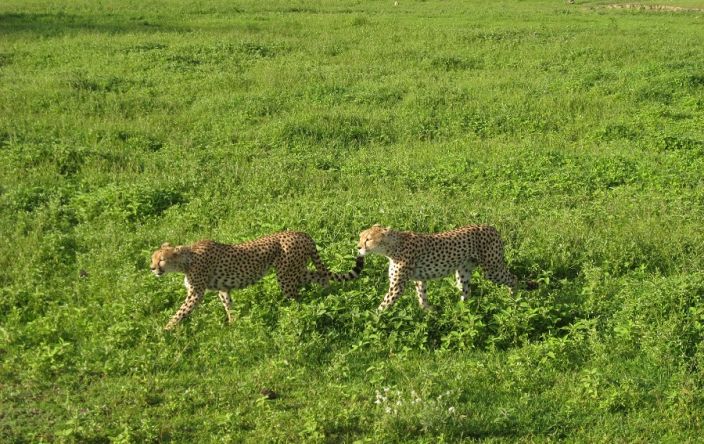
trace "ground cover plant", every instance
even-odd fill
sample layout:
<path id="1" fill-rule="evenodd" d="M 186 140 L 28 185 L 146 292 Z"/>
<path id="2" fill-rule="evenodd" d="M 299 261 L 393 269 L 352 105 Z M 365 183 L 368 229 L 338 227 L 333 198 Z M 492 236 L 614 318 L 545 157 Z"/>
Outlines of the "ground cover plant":
<path id="1" fill-rule="evenodd" d="M 682 442 L 699 440 L 704 414 L 704 230 L 704 2 L 687 0 L 616 7 L 603 1 L 398 1 L 260 1 L 4 0 L 0 10 L 0 442 L 312 442 L 571 441 Z M 228 326 L 214 293 L 172 334 L 161 329 L 183 299 L 182 280 L 174 274 L 157 279 L 148 270 L 149 253 L 163 242 L 186 244 L 205 237 L 235 243 L 287 228 L 310 232 L 330 267 L 341 272 L 352 266 L 357 233 L 375 222 L 417 231 L 440 231 L 471 223 L 491 223 L 504 235 L 509 266 L 520 277 L 539 281 L 538 290 L 513 294 L 474 275 L 472 300 L 462 305 L 450 278 L 429 284 L 430 312 L 420 311 L 411 290 L 388 312 L 375 311 L 387 287 L 384 259 L 370 256 L 362 279 L 324 289 L 311 285 L 297 302 L 284 301 L 273 278 L 233 294 L 234 325 Z"/>

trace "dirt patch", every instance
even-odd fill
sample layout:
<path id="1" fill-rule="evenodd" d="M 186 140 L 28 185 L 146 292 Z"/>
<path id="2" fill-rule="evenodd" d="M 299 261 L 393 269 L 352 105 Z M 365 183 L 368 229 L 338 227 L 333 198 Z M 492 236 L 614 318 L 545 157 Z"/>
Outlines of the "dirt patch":
<path id="1" fill-rule="evenodd" d="M 625 4 L 613 4 L 605 5 L 605 9 L 621 9 L 636 10 L 645 11 L 668 12 L 700 12 L 704 11 L 704 9 L 696 8 L 688 8 L 676 6 L 662 5 L 651 5 L 635 3 L 627 3 Z"/>

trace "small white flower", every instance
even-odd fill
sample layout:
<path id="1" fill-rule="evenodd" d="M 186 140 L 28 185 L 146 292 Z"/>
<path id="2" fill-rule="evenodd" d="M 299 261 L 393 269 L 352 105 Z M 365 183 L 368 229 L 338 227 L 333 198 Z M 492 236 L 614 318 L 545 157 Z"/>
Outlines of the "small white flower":
<path id="1" fill-rule="evenodd" d="M 386 401 L 388 399 L 384 396 L 383 396 L 377 389 L 376 394 L 375 404 L 380 404 Z"/>
<path id="2" fill-rule="evenodd" d="M 451 414 L 455 412 L 455 407 L 453 406 L 451 406 L 448 408 L 448 412 Z"/>
<path id="3" fill-rule="evenodd" d="M 390 407 L 386 407 L 385 410 L 386 413 L 389 414 L 390 414 L 392 410 L 391 409 Z"/>

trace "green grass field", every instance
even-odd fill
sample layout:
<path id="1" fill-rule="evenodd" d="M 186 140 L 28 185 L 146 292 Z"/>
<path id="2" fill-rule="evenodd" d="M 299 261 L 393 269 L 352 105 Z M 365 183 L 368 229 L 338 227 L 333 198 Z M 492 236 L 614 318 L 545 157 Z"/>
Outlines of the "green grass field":
<path id="1" fill-rule="evenodd" d="M 704 1 L 641 2 L 650 8 L 614 8 L 604 1 L 399 1 L 271 1 L 3 0 L 0 13 L 0 442 L 545 442 L 693 442 L 702 438 L 704 405 Z M 471 301 L 463 305 L 450 277 L 429 284 L 430 312 L 420 311 L 411 288 L 393 308 L 381 314 L 375 310 L 387 289 L 386 259 L 370 256 L 363 277 L 353 282 L 305 288 L 298 303 L 284 300 L 273 277 L 233 294 L 234 325 L 227 326 L 221 304 L 213 293 L 170 335 L 161 330 L 185 297 L 181 275 L 156 278 L 148 271 L 149 254 L 163 242 L 187 244 L 203 238 L 236 243 L 283 229 L 305 230 L 316 240 L 323 259 L 337 272 L 352 268 L 358 232 L 376 222 L 404 230 L 441 231 L 472 223 L 489 223 L 501 230 L 510 267 L 522 279 L 538 280 L 539 290 L 512 294 L 475 274 Z M 269 401 L 260 389 L 272 389 L 280 396 Z"/>

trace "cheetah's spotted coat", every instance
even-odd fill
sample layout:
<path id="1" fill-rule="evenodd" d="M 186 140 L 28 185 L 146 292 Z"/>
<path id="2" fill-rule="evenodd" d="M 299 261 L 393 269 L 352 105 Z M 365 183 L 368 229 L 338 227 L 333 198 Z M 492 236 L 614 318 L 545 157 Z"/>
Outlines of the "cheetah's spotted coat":
<path id="1" fill-rule="evenodd" d="M 364 265 L 363 257 L 358 257 L 354 269 L 347 273 L 332 273 L 322 262 L 312 238 L 305 233 L 285 231 L 240 244 L 231 245 L 218 243 L 210 240 L 202 240 L 188 246 L 172 246 L 166 243 L 153 253 L 151 259 L 151 271 L 158 276 L 168 272 L 185 272 L 185 284 L 187 291 L 187 297 L 179 309 L 164 328 L 170 330 L 192 311 L 208 289 L 218 291 L 220 299 L 226 311 L 228 322 L 232 321 L 230 310 L 230 290 L 244 288 L 257 282 L 273 267 L 283 294 L 290 298 L 296 298 L 300 287 L 312 281 L 326 286 L 329 280 L 346 281 L 358 277 Z M 307 269 L 309 259 L 314 263 L 315 271 Z"/>
<path id="2" fill-rule="evenodd" d="M 423 308 L 428 308 L 426 289 L 426 280 L 443 277 L 455 272 L 457 286 L 461 290 L 463 301 L 470 295 L 469 284 L 473 268 L 481 265 L 485 276 L 494 283 L 507 285 L 514 291 L 517 285 L 517 278 L 507 269 L 504 259 L 504 246 L 499 234 L 495 228 L 487 225 L 471 225 L 444 232 L 432 234 L 425 234 L 410 232 L 401 232 L 375 225 L 361 233 L 358 246 L 360 257 L 370 253 L 380 254 L 389 258 L 389 289 L 379 307 L 380 310 L 388 308 L 400 297 L 408 280 L 414 281 L 419 303 Z"/>

